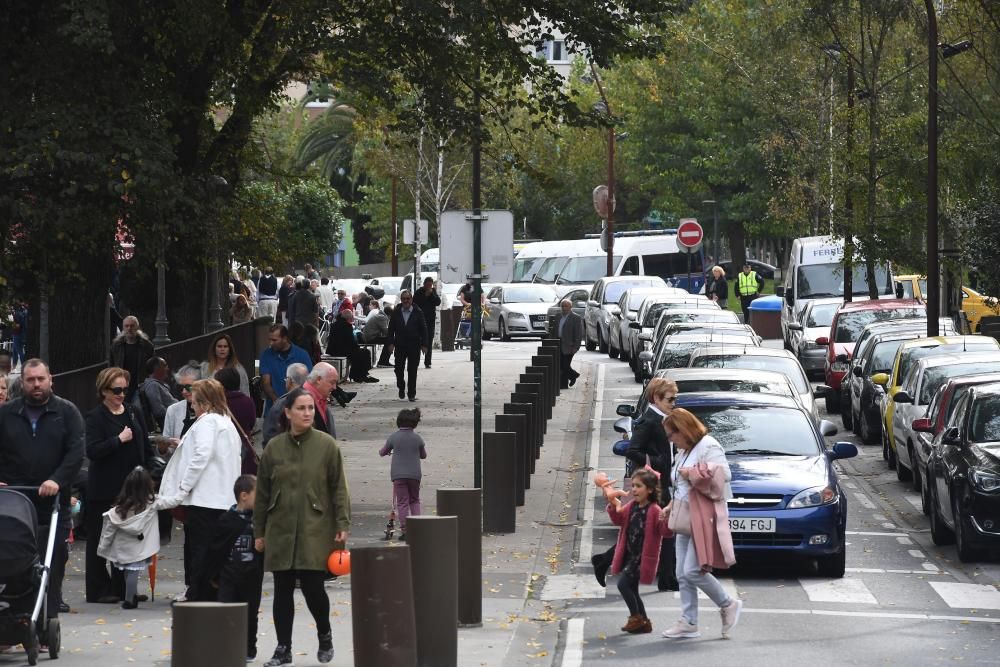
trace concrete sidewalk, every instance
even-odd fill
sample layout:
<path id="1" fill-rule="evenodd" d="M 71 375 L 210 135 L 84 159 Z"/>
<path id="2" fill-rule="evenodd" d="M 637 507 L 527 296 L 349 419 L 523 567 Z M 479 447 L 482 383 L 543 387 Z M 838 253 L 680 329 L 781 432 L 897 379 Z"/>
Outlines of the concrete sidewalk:
<path id="1" fill-rule="evenodd" d="M 459 665 L 550 665 L 559 641 L 558 602 L 547 602 L 541 598 L 565 599 L 566 593 L 543 597 L 543 586 L 558 587 L 562 579 L 572 580 L 572 560 L 581 490 L 586 488 L 588 473 L 584 467 L 594 398 L 591 367 L 583 358 L 575 364 L 583 374 L 574 389 L 564 390 L 558 400 L 524 506 L 517 510 L 517 532 L 511 535 L 483 535 L 483 626 L 459 630 Z M 125 611 L 116 605 L 84 604 L 83 543 L 73 546 L 64 594 L 74 611 L 64 616 L 62 665 L 169 665 L 171 641 L 171 611 L 169 599 L 183 590 L 181 547 L 184 535 L 178 528 L 173 542 L 160 553 L 156 600 L 135 610 Z M 347 409 L 336 409 L 338 438 L 344 452 L 352 498 L 352 527 L 349 547 L 381 543 L 390 504 L 389 460 L 376 453 L 394 429 L 397 410 L 414 405 L 397 397 L 392 369 L 373 370 L 382 383 L 345 386 L 360 393 Z M 472 430 L 472 365 L 467 351 L 435 352 L 432 370 L 420 369 L 417 398 L 424 417 L 418 431 L 427 443 L 428 457 L 423 464 L 422 498 L 424 514 L 434 514 L 437 487 L 471 487 L 473 479 Z M 538 340 L 511 343 L 489 342 L 484 345 L 483 378 L 483 430 L 489 432 L 538 344 Z M 333 664 L 353 665 L 350 589 L 350 576 L 328 583 L 336 655 Z M 317 665 L 315 627 L 301 597 L 297 595 L 294 647 L 296 665 Z M 258 663 L 269 658 L 276 644 L 271 617 L 272 576 L 266 574 L 258 641 Z M 0 666 L 24 663 L 22 654 L 0 654 Z"/>

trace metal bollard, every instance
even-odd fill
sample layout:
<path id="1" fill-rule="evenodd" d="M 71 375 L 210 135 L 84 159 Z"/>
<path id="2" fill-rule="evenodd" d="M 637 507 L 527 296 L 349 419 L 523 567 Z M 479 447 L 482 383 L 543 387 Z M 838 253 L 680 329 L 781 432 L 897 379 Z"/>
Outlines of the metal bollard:
<path id="1" fill-rule="evenodd" d="M 504 412 L 508 415 L 520 415 L 524 417 L 524 441 L 525 445 L 523 453 L 524 457 L 523 461 L 524 471 L 525 489 L 531 489 L 531 476 L 535 470 L 535 436 L 531 420 L 531 416 L 532 408 L 530 404 L 516 403 L 504 403 Z"/>
<path id="2" fill-rule="evenodd" d="M 397 546 L 380 546 L 351 548 L 351 592 L 354 665 L 378 665 L 388 667 L 412 667 L 417 664 L 416 631 L 409 547 L 405 545 Z"/>
<path id="3" fill-rule="evenodd" d="M 407 518 L 407 543 L 410 549 L 414 607 L 416 626 L 417 665 L 424 667 L 451 667 L 457 665 L 458 587 L 458 519 L 453 516 L 440 516 L 418 515 Z"/>
<path id="4" fill-rule="evenodd" d="M 539 418 L 542 434 L 547 433 L 547 427 L 548 421 L 546 411 L 545 399 L 543 385 L 536 383 L 519 382 L 515 384 L 515 393 L 530 395 L 534 397 L 532 402 L 538 410 Z"/>
<path id="5" fill-rule="evenodd" d="M 515 449 L 516 453 L 515 458 L 516 462 L 515 471 L 515 501 L 517 506 L 523 506 L 525 502 L 525 490 L 530 487 L 530 465 L 526 465 L 528 461 L 527 456 L 528 449 L 527 440 L 527 416 L 523 414 L 501 414 L 495 416 L 495 431 L 500 432 L 507 432 L 514 433 L 516 437 Z"/>
<path id="6" fill-rule="evenodd" d="M 175 604 L 172 615 L 171 662 L 172 667 L 236 667 L 245 665 L 247 646 L 247 603 L 189 602 Z"/>
<path id="7" fill-rule="evenodd" d="M 538 459 L 540 456 L 540 450 L 544 443 L 544 437 L 542 425 L 542 415 L 540 407 L 537 403 L 537 394 L 519 393 L 511 393 L 511 403 L 524 403 L 528 404 L 530 408 L 529 417 L 531 430 L 533 435 L 532 446 L 533 459 Z M 532 472 L 534 472 L 535 468 L 534 463 L 532 465 Z"/>
<path id="8" fill-rule="evenodd" d="M 538 384 L 541 389 L 541 393 L 540 397 L 543 417 L 546 421 L 546 432 L 547 430 L 547 422 L 552 418 L 552 405 L 550 401 L 550 390 L 546 373 L 528 370 L 520 375 L 518 379 L 519 383 L 528 384 Z M 528 369 L 536 368 L 538 367 L 528 367 Z"/>
<path id="9" fill-rule="evenodd" d="M 458 525 L 458 627 L 482 627 L 482 495 L 480 489 L 440 488 L 437 491 L 437 511 L 440 516 L 456 516 Z"/>
<path id="10" fill-rule="evenodd" d="M 552 354 L 540 354 L 531 356 L 531 364 L 534 366 L 542 366 L 550 370 L 547 374 L 547 378 L 554 396 L 560 384 L 557 362 Z M 540 351 L 547 350 L 546 348 L 539 348 Z"/>
<path id="11" fill-rule="evenodd" d="M 530 365 L 525 368 L 525 373 L 538 375 L 543 378 L 547 391 L 547 404 L 549 407 L 549 415 L 551 419 L 551 408 L 555 406 L 556 402 L 556 389 L 559 383 L 552 381 L 555 376 L 551 366 L 541 365 Z M 539 381 L 537 380 L 522 380 L 525 381 Z"/>
<path id="12" fill-rule="evenodd" d="M 495 433 L 485 432 L 483 436 L 483 528 L 486 533 L 514 533 L 516 529 L 516 442 L 517 438 L 515 433 Z"/>
<path id="13" fill-rule="evenodd" d="M 557 395 L 559 395 L 561 388 L 562 357 L 561 350 L 561 341 L 558 339 L 543 339 L 538 352 L 544 352 L 551 355 L 555 363 L 555 375 L 556 379 Z"/>

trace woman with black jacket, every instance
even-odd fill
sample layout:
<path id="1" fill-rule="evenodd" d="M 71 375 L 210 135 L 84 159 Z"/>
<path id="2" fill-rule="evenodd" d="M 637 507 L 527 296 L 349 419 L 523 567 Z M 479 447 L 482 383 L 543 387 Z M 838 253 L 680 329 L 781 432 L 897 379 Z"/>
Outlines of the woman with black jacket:
<path id="1" fill-rule="evenodd" d="M 371 358 L 367 350 L 361 347 L 357 340 L 353 324 L 354 318 L 354 312 L 350 310 L 343 310 L 338 315 L 332 327 L 327 348 L 327 354 L 336 357 L 346 357 L 350 363 L 349 378 L 357 382 L 378 382 L 379 380 L 368 374 L 371 368 Z"/>
<path id="2" fill-rule="evenodd" d="M 103 514 L 112 506 L 121 489 L 126 476 L 137 466 L 145 467 L 155 454 L 142 420 L 133 407 L 125 401 L 130 378 L 129 373 L 122 368 L 110 367 L 101 371 L 96 382 L 98 394 L 102 402 L 86 415 L 86 454 L 89 460 L 87 488 L 87 505 L 84 510 L 87 533 L 85 567 L 86 602 L 116 603 L 124 599 L 124 572 L 115 567 L 109 576 L 106 560 L 96 554 L 102 528 Z"/>
<path id="3" fill-rule="evenodd" d="M 711 270 L 713 278 L 708 294 L 709 298 L 717 303 L 721 309 L 726 309 L 728 306 L 728 285 L 723 267 L 718 266 L 714 266 Z"/>

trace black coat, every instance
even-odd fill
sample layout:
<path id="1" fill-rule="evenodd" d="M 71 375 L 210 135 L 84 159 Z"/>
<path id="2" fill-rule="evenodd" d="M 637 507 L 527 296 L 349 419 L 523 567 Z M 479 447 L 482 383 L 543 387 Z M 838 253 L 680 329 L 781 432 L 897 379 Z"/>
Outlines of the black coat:
<path id="1" fill-rule="evenodd" d="M 724 276 L 717 279 L 714 279 L 711 286 L 709 297 L 716 296 L 720 301 L 727 300 L 729 292 L 726 278 Z"/>
<path id="2" fill-rule="evenodd" d="M 635 422 L 626 456 L 640 467 L 644 466 L 648 454 L 650 466 L 661 474 L 661 488 L 665 489 L 669 487 L 669 478 L 672 462 L 672 452 L 671 445 L 662 424 L 663 417 L 651 407 L 647 407 L 641 418 Z"/>
<path id="3" fill-rule="evenodd" d="M 156 454 L 141 418 L 132 408 L 126 405 L 126 410 L 130 417 L 133 439 L 123 444 L 118 439 L 122 427 L 103 403 L 89 412 L 86 417 L 86 455 L 89 460 L 87 495 L 88 500 L 112 502 L 118 495 L 127 476 L 136 465 L 146 466 Z"/>
<path id="4" fill-rule="evenodd" d="M 361 348 L 355 337 L 353 324 L 348 323 L 343 317 L 337 317 L 332 326 L 327 346 L 326 354 L 331 356 L 340 357 L 350 357 Z"/>
<path id="5" fill-rule="evenodd" d="M 0 407 L 0 481 L 10 485 L 39 486 L 48 479 L 60 485 L 60 503 L 68 508 L 71 488 L 83 463 L 84 453 L 84 421 L 78 409 L 70 402 L 52 394 L 38 420 L 34 435 L 31 423 L 25 412 L 22 398 L 12 400 Z M 43 513 L 51 512 L 51 503 L 35 503 Z"/>
<path id="6" fill-rule="evenodd" d="M 428 295 L 422 287 L 413 294 L 413 303 L 421 310 L 428 325 L 435 322 L 437 311 L 442 302 L 440 297 L 435 289 Z"/>
<path id="7" fill-rule="evenodd" d="M 388 337 L 388 343 L 401 350 L 410 350 L 428 347 L 428 332 L 425 320 L 421 309 L 413 306 L 408 321 L 404 323 L 402 306 L 395 308 L 389 322 Z"/>

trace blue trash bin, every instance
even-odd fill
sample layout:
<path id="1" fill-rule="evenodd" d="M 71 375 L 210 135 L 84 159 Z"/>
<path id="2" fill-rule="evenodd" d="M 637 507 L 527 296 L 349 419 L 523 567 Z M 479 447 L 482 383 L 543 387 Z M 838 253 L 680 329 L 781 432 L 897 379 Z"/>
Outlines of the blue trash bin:
<path id="1" fill-rule="evenodd" d="M 777 296 L 770 295 L 753 300 L 749 306 L 750 316 L 750 324 L 754 331 L 763 339 L 781 339 L 782 335 L 780 322 L 783 299 Z"/>

